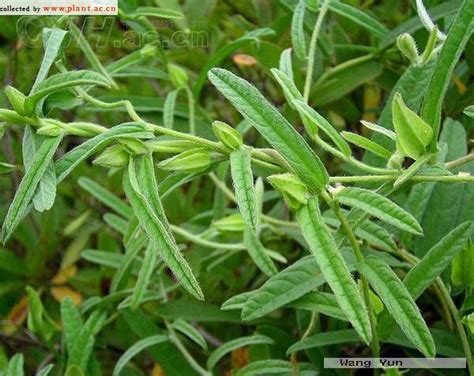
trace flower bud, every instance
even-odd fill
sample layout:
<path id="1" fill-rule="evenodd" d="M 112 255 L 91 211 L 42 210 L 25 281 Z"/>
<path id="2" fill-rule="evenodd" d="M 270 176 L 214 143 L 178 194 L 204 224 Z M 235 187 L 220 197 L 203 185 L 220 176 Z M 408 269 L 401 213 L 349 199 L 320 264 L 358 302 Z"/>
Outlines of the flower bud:
<path id="1" fill-rule="evenodd" d="M 196 144 L 190 141 L 186 140 L 163 140 L 154 138 L 156 139 L 149 140 L 145 142 L 146 147 L 152 152 L 161 153 L 167 153 L 174 154 L 183 152 L 190 149 L 195 148 Z"/>
<path id="2" fill-rule="evenodd" d="M 31 119 L 25 117 L 20 115 L 16 112 L 11 110 L 1 109 L 0 110 L 0 121 L 3 121 L 10 124 L 27 125 L 31 124 Z"/>
<path id="3" fill-rule="evenodd" d="M 129 158 L 129 154 L 125 150 L 123 145 L 118 144 L 109 147 L 104 150 L 93 162 L 96 166 L 97 165 L 110 168 L 116 168 L 125 166 L 128 162 Z"/>
<path id="4" fill-rule="evenodd" d="M 243 232 L 245 227 L 243 219 L 241 214 L 237 213 L 220 219 L 214 222 L 213 222 L 212 226 L 221 232 Z"/>
<path id="5" fill-rule="evenodd" d="M 97 135 L 102 133 L 107 130 L 107 128 L 93 123 L 83 122 L 73 122 L 67 124 L 66 130 L 67 134 L 82 137 L 93 137 Z"/>
<path id="6" fill-rule="evenodd" d="M 400 35 L 397 39 L 397 46 L 404 56 L 405 55 L 409 60 L 413 64 L 417 64 L 419 59 L 419 55 L 415 40 L 413 38 L 409 33 L 405 33 Z"/>
<path id="7" fill-rule="evenodd" d="M 212 128 L 213 132 L 216 136 L 228 149 L 232 150 L 239 150 L 243 143 L 243 137 L 238 131 L 227 124 L 223 122 L 219 121 L 214 121 L 212 124 Z"/>
<path id="8" fill-rule="evenodd" d="M 272 175 L 267 178 L 271 185 L 282 194 L 289 207 L 292 209 L 297 209 L 303 205 L 307 203 L 308 190 L 305 184 L 298 179 L 295 175 L 288 173 L 282 174 Z"/>
<path id="9" fill-rule="evenodd" d="M 21 115 L 26 115 L 25 107 L 25 103 L 26 97 L 22 92 L 16 89 L 12 86 L 7 86 L 5 89 L 5 93 L 13 109 Z"/>
<path id="10" fill-rule="evenodd" d="M 212 163 L 212 159 L 210 153 L 204 149 L 200 148 L 196 148 L 189 150 L 185 151 L 171 158 L 167 159 L 163 161 L 158 164 L 159 167 L 164 170 L 175 171 L 181 171 L 191 173 L 196 173 L 201 172 L 207 169 Z"/>
<path id="11" fill-rule="evenodd" d="M 174 64 L 168 64 L 168 71 L 171 81 L 176 88 L 180 88 L 186 86 L 188 82 L 188 75 L 186 71 L 182 68 Z"/>
<path id="12" fill-rule="evenodd" d="M 424 154 L 426 150 L 426 146 L 430 144 L 433 136 L 433 132 L 431 127 L 405 104 L 400 94 L 398 92 L 393 99 L 392 108 L 392 114 L 394 129 L 395 127 L 397 149 L 402 155 L 407 156 L 415 160 Z"/>
<path id="13" fill-rule="evenodd" d="M 157 51 L 157 47 L 152 45 L 153 44 L 146 44 L 140 51 L 140 56 L 143 58 L 152 58 L 155 56 L 156 56 Z"/>
<path id="14" fill-rule="evenodd" d="M 148 150 L 145 144 L 141 140 L 133 138 L 119 138 L 117 141 L 133 154 L 143 154 L 147 152 Z"/>

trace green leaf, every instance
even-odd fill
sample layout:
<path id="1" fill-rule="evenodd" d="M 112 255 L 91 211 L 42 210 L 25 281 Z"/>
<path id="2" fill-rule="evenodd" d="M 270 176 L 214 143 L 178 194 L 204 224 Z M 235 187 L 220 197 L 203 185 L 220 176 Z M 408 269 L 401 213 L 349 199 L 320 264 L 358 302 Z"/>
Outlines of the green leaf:
<path id="1" fill-rule="evenodd" d="M 176 89 L 169 92 L 166 97 L 164 104 L 163 111 L 163 124 L 166 128 L 173 129 L 174 116 L 175 110 L 176 101 L 179 90 L 180 89 Z"/>
<path id="2" fill-rule="evenodd" d="M 242 316 L 243 320 L 254 320 L 267 314 L 304 295 L 315 288 L 323 284 L 325 281 L 313 257 L 308 255 L 272 277 L 267 281 L 257 290 L 252 292 L 247 295 L 240 295 L 236 302 L 236 296 L 225 303 L 226 307 L 236 308 L 244 302 Z"/>
<path id="3" fill-rule="evenodd" d="M 209 79 L 236 108 L 262 135 L 283 157 L 287 161 L 298 177 L 314 191 L 320 191 L 328 182 L 328 175 L 322 163 L 306 142 L 283 116 L 259 93 L 257 89 L 246 81 L 225 70 L 219 69 L 214 69 L 209 72 Z"/>
<path id="4" fill-rule="evenodd" d="M 164 213 L 156 210 L 156 206 L 146 197 L 146 193 L 140 188 L 141 184 L 137 179 L 135 163 L 134 158 L 130 158 L 128 171 L 124 175 L 124 189 L 132 207 L 134 213 L 139 221 L 141 226 L 147 234 L 149 238 L 160 252 L 160 255 L 173 272 L 185 289 L 198 299 L 203 299 L 203 295 L 198 283 L 193 274 L 191 269 L 178 248 L 174 239 L 170 234 L 166 223 L 159 219 L 164 219 Z M 154 178 L 154 169 L 153 174 L 152 178 Z M 158 194 L 156 189 L 155 194 Z"/>
<path id="5" fill-rule="evenodd" d="M 350 273 L 349 269 L 340 252 L 337 248 L 335 242 L 322 218 L 319 208 L 317 198 L 314 197 L 309 200 L 307 205 L 302 207 L 296 214 L 296 217 L 304 237 L 308 244 L 315 258 L 326 281 L 331 288 L 339 304 L 351 323 L 366 343 L 370 342 L 372 336 L 368 313 L 361 295 L 357 286 Z"/>
<path id="6" fill-rule="evenodd" d="M 81 371 L 85 372 L 90 357 L 92 353 L 96 335 L 102 328 L 106 319 L 106 315 L 97 311 L 92 313 L 88 319 L 78 332 L 71 350 L 68 354 L 68 367 L 77 366 Z"/>
<path id="7" fill-rule="evenodd" d="M 97 86 L 108 87 L 109 83 L 105 77 L 95 72 L 87 70 L 81 70 L 79 71 L 74 71 L 56 74 L 43 81 L 35 87 L 35 91 L 28 96 L 25 104 L 27 111 L 32 112 L 36 109 L 36 107 L 40 100 L 55 92 L 70 88 L 77 86 Z"/>
<path id="8" fill-rule="evenodd" d="M 274 30 L 267 28 L 262 28 L 260 29 L 256 29 L 245 34 L 239 38 L 232 42 L 228 43 L 213 54 L 202 68 L 199 74 L 193 89 L 195 97 L 198 99 L 206 81 L 206 79 L 209 71 L 220 64 L 224 59 L 235 51 L 240 48 L 251 42 L 257 42 L 264 37 L 274 35 Z"/>
<path id="9" fill-rule="evenodd" d="M 29 286 L 27 286 L 26 289 L 28 296 L 28 302 L 29 306 L 27 323 L 28 321 L 28 329 L 34 333 L 40 336 L 43 340 L 48 341 L 50 340 L 56 328 L 55 324 L 44 309 L 43 305 L 37 292 Z"/>
<path id="10" fill-rule="evenodd" d="M 396 133 L 379 125 L 368 121 L 361 120 L 361 124 L 365 126 L 367 128 L 373 131 L 385 136 L 394 141 L 396 141 Z"/>
<path id="11" fill-rule="evenodd" d="M 431 140 L 430 150 L 436 153 L 438 136 L 440 128 L 442 107 L 446 92 L 456 65 L 471 35 L 474 31 L 473 23 L 474 15 L 474 2 L 471 0 L 465 0 L 459 9 L 445 41 L 444 42 L 436 62 L 436 66 L 427 89 L 427 93 L 424 99 L 421 117 L 433 128 L 433 136 Z"/>
<path id="12" fill-rule="evenodd" d="M 83 323 L 79 311 L 74 304 L 70 297 L 66 297 L 66 298 L 62 300 L 60 308 L 61 316 L 61 320 L 67 349 L 69 353 L 71 353 L 78 335 L 83 325 Z"/>
<path id="13" fill-rule="evenodd" d="M 267 276 L 271 276 L 277 273 L 278 271 L 275 265 L 262 244 L 257 235 L 254 229 L 253 229 L 247 225 L 244 231 L 244 244 L 246 247 L 247 251 L 259 269 L 263 271 Z"/>
<path id="14" fill-rule="evenodd" d="M 332 0 L 329 5 L 329 9 L 333 12 L 352 21 L 361 27 L 367 30 L 378 39 L 382 39 L 386 38 L 390 31 L 381 23 L 376 19 L 371 16 L 367 13 L 349 4 L 347 4 L 337 0 Z"/>
<path id="15" fill-rule="evenodd" d="M 349 142 L 363 149 L 373 153 L 381 157 L 389 160 L 393 153 L 382 146 L 371 140 L 357 134 L 350 132 L 342 132 L 342 137 Z"/>
<path id="16" fill-rule="evenodd" d="M 24 276 L 28 274 L 28 268 L 20 258 L 12 251 L 4 249 L 0 249 L 0 269 L 12 274 L 20 276 Z"/>
<path id="17" fill-rule="evenodd" d="M 113 372 L 113 376 L 119 376 L 122 370 L 129 361 L 136 355 L 142 351 L 150 347 L 160 343 L 168 341 L 168 337 L 164 335 L 154 335 L 143 339 L 137 342 L 133 345 L 120 357 L 115 366 Z"/>
<path id="18" fill-rule="evenodd" d="M 62 136 L 52 138 L 48 138 L 43 141 L 36 154 L 29 168 L 26 172 L 16 192 L 3 223 L 2 234 L 3 243 L 6 243 L 19 223 L 28 212 L 28 208 L 34 196 L 36 190 L 49 164 L 52 160 L 62 138 Z"/>
<path id="19" fill-rule="evenodd" d="M 254 361 L 243 367 L 239 369 L 235 372 L 234 376 L 247 376 L 266 375 L 270 375 L 291 374 L 292 370 L 292 366 L 291 362 L 283 360 L 275 359 L 267 359 L 261 360 Z"/>
<path id="20" fill-rule="evenodd" d="M 306 4 L 306 0 L 299 0 L 299 1 L 294 9 L 291 25 L 291 38 L 293 49 L 296 55 L 300 60 L 304 61 L 307 57 L 306 43 L 305 39 L 304 30 L 304 20 Z"/>
<path id="21" fill-rule="evenodd" d="M 10 360 L 7 367 L 5 376 L 23 376 L 24 374 L 23 366 L 24 364 L 24 359 L 23 354 L 19 353 L 13 356 Z"/>
<path id="22" fill-rule="evenodd" d="M 294 82 L 294 79 L 292 63 L 292 52 L 291 48 L 288 48 L 283 51 L 280 56 L 279 65 L 279 71 L 289 78 L 290 82 Z M 272 72 L 273 74 L 273 69 Z"/>
<path id="23" fill-rule="evenodd" d="M 396 275 L 385 262 L 380 259 L 370 255 L 360 266 L 360 270 L 365 276 L 371 286 L 375 291 L 408 338 L 426 357 L 434 357 L 436 353 L 433 339 L 427 326 L 409 292 Z"/>
<path id="24" fill-rule="evenodd" d="M 468 244 L 454 259 L 452 266 L 451 277 L 453 284 L 462 286 L 467 289 L 474 287 L 474 278 L 473 274 L 474 262 L 474 244 Z"/>
<path id="25" fill-rule="evenodd" d="M 156 262 L 157 251 L 152 245 L 148 245 L 146 249 L 144 258 L 132 296 L 131 301 L 131 309 L 134 310 L 138 307 L 146 291 L 151 279 L 152 275 Z"/>
<path id="26" fill-rule="evenodd" d="M 235 193 L 239 209 L 246 224 L 254 231 L 256 231 L 258 227 L 259 216 L 257 206 L 255 190 L 251 165 L 251 158 L 249 150 L 240 150 L 230 153 L 230 163 L 232 179 Z"/>
<path id="27" fill-rule="evenodd" d="M 327 346 L 341 344 L 345 344 L 357 342 L 362 342 L 362 339 L 358 335 L 357 331 L 350 329 L 346 329 L 344 330 L 340 330 L 328 332 L 317 333 L 295 343 L 287 349 L 287 354 L 288 354 L 317 347 Z"/>
<path id="28" fill-rule="evenodd" d="M 422 235 L 422 229 L 414 217 L 396 204 L 382 195 L 366 189 L 351 187 L 346 187 L 336 193 L 335 198 L 342 204 L 361 209 L 369 214 L 403 230 L 415 234 Z"/>
<path id="29" fill-rule="evenodd" d="M 212 352 L 207 361 L 207 368 L 210 370 L 214 368 L 222 357 L 236 349 L 246 346 L 261 344 L 272 344 L 274 343 L 272 339 L 268 337 L 259 334 L 251 336 L 238 338 L 230 341 L 220 346 Z"/>
<path id="30" fill-rule="evenodd" d="M 53 369 L 54 368 L 54 364 L 49 364 L 40 370 L 37 374 L 37 376 L 48 376 Z"/>
<path id="31" fill-rule="evenodd" d="M 305 120 L 313 124 L 316 129 L 321 129 L 331 140 L 344 155 L 349 156 L 351 155 L 351 148 L 332 125 L 322 116 L 319 113 L 304 102 L 298 99 L 295 103 L 296 109 Z"/>
<path id="32" fill-rule="evenodd" d="M 185 18 L 184 14 L 175 10 L 158 8 L 156 7 L 138 7 L 134 13 L 130 16 L 135 17 L 139 17 L 143 16 L 150 17 L 157 17 L 167 19 L 178 19 Z"/>
<path id="33" fill-rule="evenodd" d="M 127 137 L 128 138 L 141 139 L 152 138 L 153 134 L 149 132 L 146 132 L 143 126 L 136 123 L 126 123 L 114 127 L 84 142 L 67 153 L 56 162 L 55 167 L 58 177 L 58 182 L 60 182 L 66 178 L 78 164 L 95 153 L 99 149 L 107 145 L 114 140 Z"/>
<path id="34" fill-rule="evenodd" d="M 405 104 L 400 94 L 397 93 L 392 103 L 392 109 L 393 123 L 397 138 L 397 149 L 404 155 L 416 160 L 425 153 L 426 149 L 433 137 L 433 131 L 430 126 Z"/>
<path id="35" fill-rule="evenodd" d="M 132 211 L 130 207 L 119 198 L 99 184 L 90 179 L 85 177 L 81 177 L 78 181 L 79 186 L 85 190 L 94 197 L 107 206 L 125 218 L 130 218 L 132 215 Z"/>
<path id="36" fill-rule="evenodd" d="M 222 310 L 229 310 L 242 309 L 251 296 L 256 292 L 254 291 L 247 291 L 249 292 L 244 292 L 234 296 L 230 298 L 223 303 L 221 307 Z"/>
<path id="37" fill-rule="evenodd" d="M 298 100 L 304 102 L 303 96 L 298 89 L 295 84 L 293 80 L 284 72 L 275 68 L 272 68 L 271 71 L 275 79 L 278 83 L 282 89 L 286 99 L 289 105 L 293 108 L 295 108 L 295 102 Z M 285 68 L 290 70 L 291 68 Z"/>
<path id="38" fill-rule="evenodd" d="M 180 319 L 179 319 L 175 321 L 174 321 L 172 325 L 174 329 L 178 331 L 183 334 L 201 347 L 202 349 L 207 350 L 207 344 L 204 338 L 200 332 L 193 326 L 185 321 Z"/>
<path id="39" fill-rule="evenodd" d="M 290 306 L 297 309 L 302 309 L 314 312 L 321 313 L 327 316 L 336 318 L 340 320 L 346 321 L 348 320 L 346 316 L 339 306 L 335 297 L 333 294 L 322 292 L 310 292 L 299 299 L 291 303 Z"/>
<path id="40" fill-rule="evenodd" d="M 60 51 L 62 43 L 67 33 L 68 32 L 57 28 L 48 29 L 50 28 L 43 28 L 43 41 L 45 52 L 42 60 L 41 65 L 31 91 L 34 92 L 36 88 L 41 82 L 45 80 L 57 56 Z"/>

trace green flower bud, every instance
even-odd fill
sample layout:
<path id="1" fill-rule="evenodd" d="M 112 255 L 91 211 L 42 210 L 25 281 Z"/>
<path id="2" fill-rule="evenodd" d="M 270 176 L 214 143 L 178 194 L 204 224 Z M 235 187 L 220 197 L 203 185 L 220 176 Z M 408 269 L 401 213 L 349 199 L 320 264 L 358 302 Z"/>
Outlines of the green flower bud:
<path id="1" fill-rule="evenodd" d="M 190 141 L 186 140 L 171 140 L 151 139 L 153 140 L 146 141 L 145 144 L 148 149 L 153 152 L 160 153 L 167 153 L 174 154 L 183 152 L 190 149 L 195 148 L 196 144 Z"/>
<path id="2" fill-rule="evenodd" d="M 49 123 L 42 126 L 37 130 L 37 134 L 50 137 L 54 137 L 59 136 L 62 132 L 63 134 L 63 129 L 55 124 L 51 123 Z"/>
<path id="3" fill-rule="evenodd" d="M 26 117 L 19 115 L 14 111 L 1 108 L 0 111 L 0 121 L 4 121 L 6 123 L 10 124 L 27 125 L 32 123 L 32 120 Z"/>
<path id="4" fill-rule="evenodd" d="M 25 103 L 26 97 L 25 95 L 15 88 L 11 86 L 7 86 L 5 90 L 5 93 L 14 111 L 15 111 L 20 115 L 26 115 L 25 107 Z"/>
<path id="5" fill-rule="evenodd" d="M 93 123 L 83 122 L 75 122 L 67 124 L 66 133 L 70 135 L 74 135 L 80 137 L 93 137 L 97 135 L 102 133 L 107 130 L 107 128 Z"/>
<path id="6" fill-rule="evenodd" d="M 180 88 L 186 86 L 188 82 L 188 75 L 186 71 L 182 68 L 176 65 L 172 64 L 168 64 L 168 71 L 171 81 L 176 88 Z"/>
<path id="7" fill-rule="evenodd" d="M 426 150 L 426 146 L 430 144 L 433 136 L 433 132 L 431 127 L 405 104 L 400 94 L 398 92 L 394 98 L 392 105 L 392 110 L 393 124 L 395 129 L 397 140 L 396 138 L 397 149 L 402 155 L 407 156 L 415 160 L 424 154 Z"/>
<path id="8" fill-rule="evenodd" d="M 129 158 L 129 154 L 126 151 L 123 145 L 118 144 L 109 147 L 104 150 L 93 162 L 96 166 L 97 165 L 109 168 L 117 168 L 125 166 L 128 162 Z"/>
<path id="9" fill-rule="evenodd" d="M 152 58 L 155 56 L 156 56 L 157 51 L 157 47 L 152 45 L 153 44 L 146 44 L 140 51 L 140 56 L 143 58 Z"/>
<path id="10" fill-rule="evenodd" d="M 200 148 L 195 149 L 187 150 L 171 158 L 167 159 L 163 161 L 158 164 L 159 167 L 164 170 L 175 171 L 180 171 L 192 173 L 196 173 L 201 172 L 205 170 L 211 165 L 212 161 L 211 155 L 207 150 Z"/>
<path id="11" fill-rule="evenodd" d="M 219 121 L 214 121 L 212 124 L 212 128 L 213 132 L 216 136 L 228 149 L 232 150 L 238 150 L 243 144 L 243 137 L 238 131 L 227 124 L 223 122 Z"/>
<path id="12" fill-rule="evenodd" d="M 146 146 L 143 141 L 137 139 L 131 138 L 121 138 L 117 140 L 117 141 L 124 146 L 128 150 L 132 153 L 135 154 L 143 154 L 147 152 L 148 150 Z"/>
<path id="13" fill-rule="evenodd" d="M 397 46 L 404 56 L 405 55 L 409 60 L 412 64 L 417 64 L 419 59 L 419 55 L 415 40 L 413 38 L 409 33 L 405 33 L 400 35 L 397 39 Z"/>
<path id="14" fill-rule="evenodd" d="M 212 226 L 221 232 L 243 232 L 245 227 L 242 215 L 239 213 L 225 217 L 213 222 Z"/>
<path id="15" fill-rule="evenodd" d="M 308 190 L 305 184 L 299 180 L 299 178 L 294 175 L 289 173 L 282 174 L 272 175 L 266 178 L 274 188 L 280 192 L 283 196 L 288 205 L 292 209 L 297 209 L 303 205 L 307 203 Z"/>

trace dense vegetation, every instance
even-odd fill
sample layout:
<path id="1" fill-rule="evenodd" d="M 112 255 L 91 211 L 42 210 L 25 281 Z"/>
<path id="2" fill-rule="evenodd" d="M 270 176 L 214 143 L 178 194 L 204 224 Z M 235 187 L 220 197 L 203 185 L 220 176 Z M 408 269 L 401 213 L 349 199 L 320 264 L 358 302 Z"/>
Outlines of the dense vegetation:
<path id="1" fill-rule="evenodd" d="M 0 106 L 0 166 L 2 237 L 0 252 L 0 374 L 8 375 L 286 375 L 347 374 L 323 368 L 324 357 L 465 357 L 470 370 L 432 371 L 437 374 L 474 374 L 474 242 L 474 158 L 471 150 L 474 119 L 474 0 L 427 1 L 291 0 L 222 1 L 210 0 L 122 0 L 118 17 L 2 17 L 0 32 L 0 74 L 4 84 Z M 399 370 L 380 370 L 384 373 L 399 374 Z"/>

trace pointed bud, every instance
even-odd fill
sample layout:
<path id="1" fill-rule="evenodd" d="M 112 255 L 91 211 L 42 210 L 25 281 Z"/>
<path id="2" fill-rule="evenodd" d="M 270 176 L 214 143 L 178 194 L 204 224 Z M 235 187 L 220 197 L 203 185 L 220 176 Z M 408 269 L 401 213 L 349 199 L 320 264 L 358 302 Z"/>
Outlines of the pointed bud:
<path id="1" fill-rule="evenodd" d="M 0 110 L 0 121 L 3 121 L 10 124 L 24 125 L 28 125 L 32 123 L 31 119 L 25 117 L 20 115 L 16 112 L 11 110 L 1 109 Z"/>
<path id="2" fill-rule="evenodd" d="M 188 75 L 186 71 L 182 68 L 176 65 L 172 64 L 168 64 L 168 71 L 171 81 L 176 88 L 180 88 L 186 86 L 188 82 Z"/>
<path id="3" fill-rule="evenodd" d="M 233 128 L 229 125 L 223 122 L 219 121 L 214 121 L 212 124 L 212 128 L 213 132 L 216 136 L 228 149 L 232 150 L 239 150 L 243 143 L 243 138 L 241 134 L 237 130 Z"/>
<path id="4" fill-rule="evenodd" d="M 409 60 L 413 64 L 417 64 L 419 59 L 419 55 L 416 43 L 412 36 L 408 32 L 400 35 L 397 39 L 397 46 L 404 56 L 405 55 Z"/>
<path id="5" fill-rule="evenodd" d="M 63 134 L 63 129 L 55 124 L 51 123 L 49 123 L 42 126 L 37 130 L 37 134 L 50 137 L 54 137 L 59 136 L 62 132 Z"/>
<path id="6" fill-rule="evenodd" d="M 223 218 L 213 222 L 212 226 L 221 232 L 243 232 L 245 225 L 242 216 L 239 212 L 238 214 L 234 214 Z"/>
<path id="7" fill-rule="evenodd" d="M 117 141 L 125 147 L 130 153 L 135 154 L 143 154 L 147 152 L 148 150 L 146 146 L 143 141 L 137 139 L 131 138 L 119 138 Z"/>
<path id="8" fill-rule="evenodd" d="M 148 149 L 153 152 L 160 153 L 165 153 L 174 154 L 183 152 L 190 149 L 195 148 L 196 144 L 190 141 L 186 140 L 173 140 L 151 139 L 153 140 L 146 141 L 145 144 Z"/>
<path id="9" fill-rule="evenodd" d="M 152 58 L 155 56 L 156 56 L 157 51 L 157 47 L 152 45 L 153 44 L 146 44 L 140 51 L 140 56 L 145 59 L 148 58 Z"/>
<path id="10" fill-rule="evenodd" d="M 297 209 L 303 205 L 307 203 L 308 190 L 305 184 L 298 179 L 295 175 L 288 173 L 282 174 L 272 175 L 267 178 L 271 185 L 282 194 L 289 207 L 292 209 Z"/>
<path id="11" fill-rule="evenodd" d="M 129 158 L 129 154 L 125 151 L 124 146 L 118 144 L 109 147 L 104 150 L 93 162 L 96 166 L 97 165 L 110 168 L 116 168 L 125 166 L 128 162 Z"/>
<path id="12" fill-rule="evenodd" d="M 397 149 L 402 155 L 407 156 L 415 160 L 425 153 L 427 147 L 430 143 L 433 136 L 433 132 L 431 127 L 405 104 L 400 94 L 398 92 L 393 99 L 392 108 L 392 112 L 393 124 L 395 129 L 397 141 Z"/>
<path id="13" fill-rule="evenodd" d="M 15 111 L 20 115 L 26 115 L 25 107 L 25 103 L 26 97 L 25 95 L 15 88 L 11 86 L 7 86 L 5 90 L 5 93 L 14 111 Z"/>
<path id="14" fill-rule="evenodd" d="M 200 148 L 196 148 L 182 152 L 174 157 L 167 159 L 159 163 L 158 165 L 161 169 L 171 171 L 180 171 L 192 173 L 196 173 L 201 172 L 207 169 L 212 163 L 212 159 L 210 153 L 204 149 Z"/>

